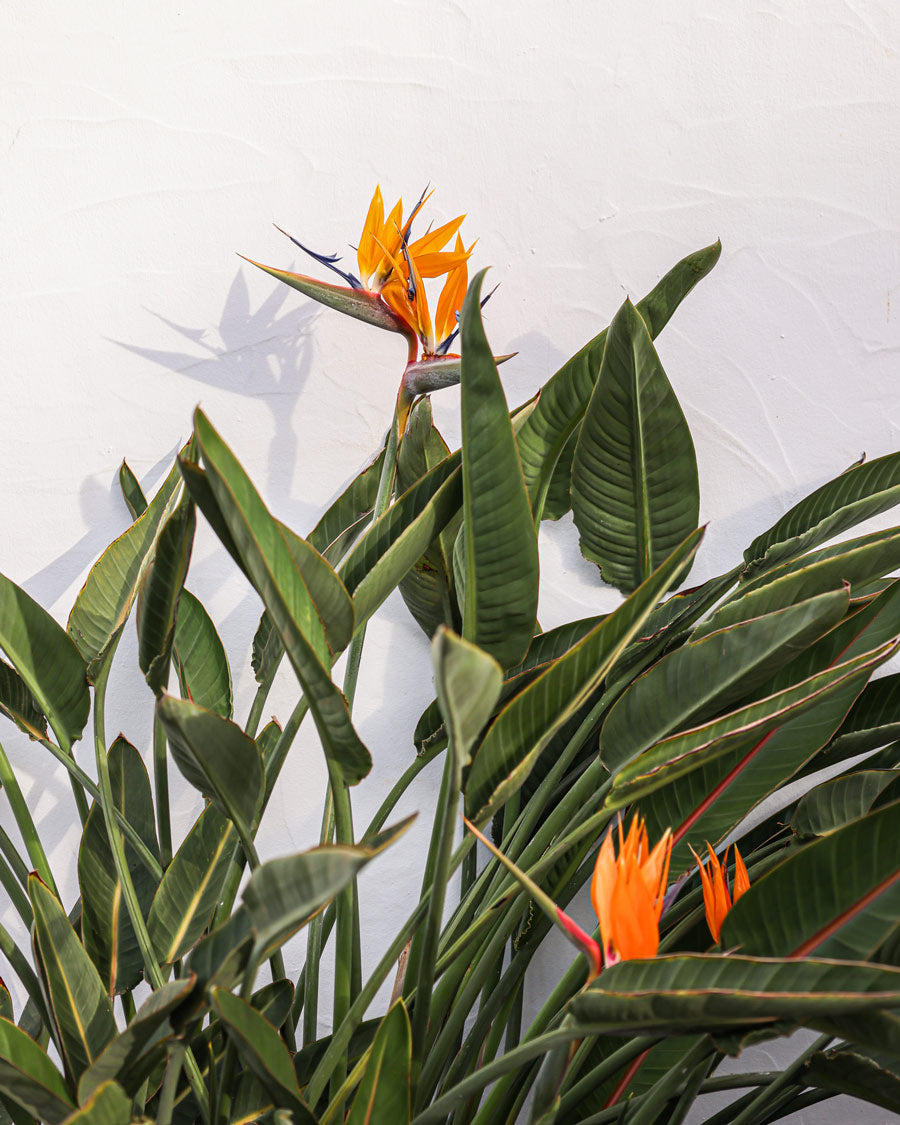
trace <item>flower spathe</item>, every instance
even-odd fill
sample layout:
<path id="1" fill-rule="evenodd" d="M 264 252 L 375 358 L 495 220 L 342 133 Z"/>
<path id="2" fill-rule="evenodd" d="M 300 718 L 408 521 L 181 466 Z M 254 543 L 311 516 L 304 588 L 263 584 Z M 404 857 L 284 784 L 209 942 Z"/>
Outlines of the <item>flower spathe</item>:
<path id="1" fill-rule="evenodd" d="M 621 960 L 654 957 L 659 948 L 659 921 L 662 913 L 673 840 L 669 828 L 651 851 L 644 821 L 635 814 L 626 837 L 620 818 L 616 831 L 608 831 L 597 858 L 591 886 L 591 898 L 599 923 L 605 964 L 609 966 Z M 618 855 L 613 843 L 616 834 L 618 838 Z"/>
<path id="2" fill-rule="evenodd" d="M 721 863 L 711 846 L 707 841 L 708 859 L 706 863 L 691 849 L 697 862 L 701 879 L 706 920 L 714 942 L 718 943 L 723 922 L 735 902 L 749 889 L 750 883 L 747 870 L 736 844 L 734 848 L 735 868 L 733 890 L 729 890 L 726 871 L 728 862 L 728 848 Z"/>

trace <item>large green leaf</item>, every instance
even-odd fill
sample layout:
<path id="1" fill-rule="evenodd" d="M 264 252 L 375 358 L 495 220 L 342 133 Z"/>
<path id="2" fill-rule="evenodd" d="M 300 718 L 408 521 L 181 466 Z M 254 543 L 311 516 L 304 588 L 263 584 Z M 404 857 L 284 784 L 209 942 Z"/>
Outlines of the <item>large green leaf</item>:
<path id="1" fill-rule="evenodd" d="M 85 825 L 78 856 L 78 873 L 82 904 L 82 941 L 109 995 L 135 987 L 142 975 L 143 960 L 123 896 L 122 886 L 117 875 L 102 810 L 95 802 Z M 158 858 L 153 802 L 149 779 L 140 754 L 123 736 L 119 736 L 109 750 L 108 761 L 114 805 L 132 826 L 154 856 Z M 135 853 L 133 847 L 122 838 L 126 859 L 144 917 L 149 911 L 158 883 Z"/>
<path id="2" fill-rule="evenodd" d="M 214 989 L 211 994 L 212 1005 L 224 1025 L 244 1064 L 249 1067 L 275 1100 L 275 1105 L 290 1109 L 294 1121 L 302 1125 L 315 1125 L 315 1120 L 304 1101 L 297 1082 L 290 1054 L 275 1028 L 246 1001 L 222 989 Z"/>
<path id="3" fill-rule="evenodd" d="M 809 837 L 825 835 L 866 814 L 883 791 L 900 777 L 900 770 L 859 770 L 848 775 L 832 779 L 817 786 L 802 797 L 791 819 L 791 827 L 797 835 Z"/>
<path id="4" fill-rule="evenodd" d="M 692 558 L 698 547 L 703 533 L 699 530 L 691 534 L 638 590 L 508 703 L 489 729 L 474 758 L 465 789 L 466 805 L 471 820 L 481 825 L 522 785 L 538 757 L 557 731 L 577 710 L 601 682 L 614 662 L 635 636 L 676 572 Z"/>
<path id="5" fill-rule="evenodd" d="M 604 580 L 631 593 L 697 524 L 699 513 L 699 488 L 695 453 L 688 425 L 655 351 L 645 322 L 630 301 L 626 301 L 610 325 L 599 374 L 582 424 L 573 459 L 571 495 L 574 519 L 580 534 L 582 554 L 599 565 Z"/>
<path id="6" fill-rule="evenodd" d="M 187 590 L 182 590 L 175 629 L 173 660 L 183 697 L 226 718 L 232 718 L 232 680 L 227 655 L 212 620 L 199 600 Z"/>
<path id="7" fill-rule="evenodd" d="M 256 957 L 275 949 L 309 921 L 342 890 L 369 861 L 391 844 L 410 826 L 413 816 L 356 845 L 324 845 L 297 854 L 279 857 L 264 863 L 255 869 L 243 891 L 242 898 L 251 918 L 256 944 Z"/>
<path id="8" fill-rule="evenodd" d="M 136 1094 L 148 1072 L 162 1058 L 164 1042 L 176 1033 L 170 1018 L 187 999 L 195 988 L 196 979 L 192 974 L 181 979 L 165 983 L 144 1001 L 124 1031 L 112 1039 L 82 1075 L 78 1085 L 79 1101 L 84 1102 L 103 1082 L 114 1079 L 131 1095 Z"/>
<path id="9" fill-rule="evenodd" d="M 900 672 L 874 680 L 868 684 L 846 717 L 829 748 L 829 752 L 844 757 L 848 757 L 878 748 L 900 738 Z"/>
<path id="10" fill-rule="evenodd" d="M 347 555 L 340 569 L 340 575 L 353 598 L 357 628 L 367 620 L 422 556 L 434 540 L 455 517 L 460 508 L 462 475 L 459 469 L 460 455 L 454 454 L 438 464 L 393 503 L 382 516 L 371 525 Z"/>
<path id="11" fill-rule="evenodd" d="M 0 574 L 0 645 L 43 713 L 50 721 L 59 738 L 69 745 L 80 737 L 90 709 L 90 694 L 87 686 L 85 664 L 72 641 L 51 616 L 19 587 L 4 576 Z"/>
<path id="12" fill-rule="evenodd" d="M 600 749 L 604 762 L 613 773 L 670 733 L 697 724 L 739 700 L 750 698 L 781 666 L 786 665 L 843 617 L 849 603 L 846 591 L 840 589 L 708 635 L 684 645 L 663 657 L 625 691 L 609 712 L 601 730 Z"/>
<path id="13" fill-rule="evenodd" d="M 262 803 L 265 783 L 262 759 L 256 743 L 233 722 L 190 702 L 164 694 L 157 702 L 156 713 L 166 733 L 173 759 L 185 778 L 216 805 L 238 828 L 242 835 L 249 836 Z"/>
<path id="14" fill-rule="evenodd" d="M 326 753 L 349 785 L 359 781 L 371 768 L 371 757 L 351 724 L 347 701 L 330 677 L 330 658 L 324 630 L 311 597 L 277 522 L 272 518 L 243 469 L 200 410 L 195 411 L 195 430 L 211 487 L 249 574 L 275 624 L 313 715 Z"/>
<path id="15" fill-rule="evenodd" d="M 546 492 L 564 450 L 577 431 L 597 378 L 608 332 L 604 330 L 561 367 L 542 388 L 538 400 L 518 431 L 518 443 L 526 482 L 536 516 L 544 509 Z M 677 307 L 698 281 L 705 277 L 717 262 L 721 252 L 721 244 L 717 242 L 688 256 L 675 265 L 637 306 L 653 339 L 660 333 Z M 557 482 L 557 491 L 567 491 L 567 484 Z"/>
<path id="16" fill-rule="evenodd" d="M 63 908 L 55 896 L 36 875 L 30 875 L 27 888 L 34 912 L 36 942 L 40 954 L 47 993 L 59 1033 L 68 1070 L 76 1080 L 117 1033 L 109 997 L 91 960 L 75 933 Z"/>
<path id="17" fill-rule="evenodd" d="M 128 1125 L 132 1118 L 132 1102 L 120 1085 L 109 1079 L 97 1087 L 83 1105 L 66 1119 L 66 1125 Z"/>
<path id="18" fill-rule="evenodd" d="M 180 599 L 190 560 L 196 521 L 194 504 L 186 495 L 163 525 L 158 537 L 154 559 L 146 573 L 139 594 L 137 620 L 139 642 L 138 651 L 139 664 L 151 689 L 158 695 L 167 683 Z"/>
<path id="19" fill-rule="evenodd" d="M 32 693 L 19 674 L 4 661 L 0 660 L 0 710 L 5 714 L 25 733 L 32 739 L 47 737 L 47 721 Z"/>
<path id="20" fill-rule="evenodd" d="M 575 1021 L 586 1033 L 650 1032 L 664 1036 L 789 1020 L 800 1025 L 808 1020 L 900 1006 L 900 970 L 842 961 L 759 959 L 732 955 L 680 955 L 622 962 L 603 972 L 590 986 L 572 1000 L 567 1008 Z"/>
<path id="21" fill-rule="evenodd" d="M 346 1125 L 378 1125 L 382 1122 L 394 1125 L 408 1125 L 410 1120 L 411 1032 L 408 1016 L 402 999 L 398 999 L 391 1007 L 379 1026 L 365 1070 L 353 1101 Z"/>
<path id="22" fill-rule="evenodd" d="M 787 558 L 793 557 L 890 508 L 900 502 L 900 453 L 894 453 L 866 462 L 858 463 L 805 497 L 771 527 L 753 541 L 744 553 L 744 559 L 750 572 L 767 569 Z"/>
<path id="23" fill-rule="evenodd" d="M 621 808 L 652 793 L 655 799 L 647 807 L 648 827 L 667 817 L 662 827 L 690 829 L 697 839 L 718 839 L 718 829 L 711 835 L 709 815 L 715 807 L 716 817 L 733 817 L 735 798 L 741 802 L 739 820 L 753 805 L 791 776 L 818 747 L 824 744 L 875 667 L 897 651 L 897 644 L 889 644 L 828 669 L 789 688 L 659 742 L 618 770 L 606 803 L 608 808 Z M 806 724 L 789 731 L 774 754 L 770 748 L 784 731 L 808 713 L 811 717 L 811 736 Z M 715 782 L 705 770 L 717 767 Z M 685 784 L 690 777 L 696 777 L 694 786 Z M 745 782 L 739 790 L 734 784 L 739 780 Z M 830 711 L 833 702 L 839 713 Z"/>
<path id="24" fill-rule="evenodd" d="M 462 370 L 461 403 L 465 584 L 463 608 L 463 636 L 492 655 L 504 669 L 519 663 L 525 657 L 536 629 L 539 565 L 536 534 L 509 411 L 481 318 L 480 297 L 484 270 L 471 283 L 461 313 Z"/>
<path id="25" fill-rule="evenodd" d="M 207 927 L 218 903 L 218 897 L 228 870 L 238 837 L 234 826 L 211 804 L 203 812 L 182 843 L 165 873 L 154 898 L 148 918 L 148 931 L 160 962 L 166 964 L 176 961 L 192 947 Z"/>
<path id="26" fill-rule="evenodd" d="M 896 1062 L 886 1057 L 874 1057 L 869 1053 L 845 1046 L 841 1046 L 827 1051 L 816 1052 L 804 1065 L 798 1076 L 805 1084 L 858 1098 L 879 1106 L 900 1116 L 900 1073 Z"/>
<path id="27" fill-rule="evenodd" d="M 157 538 L 163 524 L 172 510 L 181 476 L 177 463 L 143 514 L 103 552 L 92 568 L 74 604 L 68 620 L 67 630 L 87 664 L 89 682 L 93 682 L 107 652 L 123 628 L 147 568 L 152 561 Z"/>
<path id="28" fill-rule="evenodd" d="M 801 849 L 763 876 L 736 904 L 725 920 L 722 933 L 722 947 L 738 947 L 747 954 L 776 957 L 797 954 L 866 960 L 900 922 L 900 858 L 896 844 L 900 829 L 900 801 L 855 821 Z"/>
<path id="29" fill-rule="evenodd" d="M 0 1017 L 0 1088 L 3 1094 L 48 1125 L 58 1125 L 76 1108 L 63 1079 L 43 1049 L 7 1018 Z"/>

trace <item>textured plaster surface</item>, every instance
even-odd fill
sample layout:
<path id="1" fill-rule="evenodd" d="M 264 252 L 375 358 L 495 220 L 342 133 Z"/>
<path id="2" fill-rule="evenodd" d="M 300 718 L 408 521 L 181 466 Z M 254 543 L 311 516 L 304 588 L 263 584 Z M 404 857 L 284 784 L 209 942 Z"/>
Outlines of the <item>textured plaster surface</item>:
<path id="1" fill-rule="evenodd" d="M 436 219 L 467 211 L 466 237 L 480 239 L 474 258 L 502 284 L 486 315 L 494 350 L 520 352 L 502 371 L 510 402 L 522 401 L 610 318 L 626 295 L 638 298 L 683 254 L 721 237 L 723 259 L 662 335 L 658 348 L 695 434 L 708 535 L 694 573 L 698 580 L 729 567 L 748 541 L 804 493 L 858 459 L 898 448 L 898 348 L 900 10 L 892 0 L 647 0 L 643 3 L 438 0 L 336 3 L 51 3 L 8 0 L 0 9 L 0 230 L 3 486 L 0 490 L 0 568 L 63 621 L 92 561 L 128 523 L 115 478 L 124 456 L 148 489 L 158 484 L 200 401 L 280 517 L 302 532 L 376 449 L 388 422 L 404 351 L 397 339 L 323 311 L 239 261 L 235 250 L 287 268 L 306 268 L 272 221 L 328 252 L 355 243 L 374 183 L 411 201 L 430 180 Z M 355 799 L 362 824 L 412 755 L 411 725 L 432 694 L 427 644 L 395 596 L 370 626 L 359 693 L 358 723 L 376 764 Z M 311 728 L 302 732 L 264 824 L 263 855 L 308 847 L 317 836 L 325 773 Z M 543 625 L 610 608 L 617 601 L 580 558 L 569 520 L 543 531 Z M 50 842 L 70 905 L 74 900 L 72 803 L 67 784 L 30 743 L 5 728 L 2 736 Z M 416 902 L 425 826 L 372 867 L 362 881 L 363 909 L 375 919 L 364 958 L 372 966 L 397 917 Z M 234 654 L 248 649 L 259 603 L 202 529 L 190 578 Z M 114 676 L 108 724 L 147 750 L 151 693 L 134 673 L 136 641 L 129 625 Z M 806 1113 L 804 1122 L 884 1121 L 885 1113 L 840 1101 Z M 397 811 L 429 810 L 439 779 L 427 771 Z M 198 814 L 198 798 L 175 779 L 174 815 L 179 832 Z M 253 685 L 248 661 L 239 654 L 233 665 L 239 717 L 246 713 Z M 435 414 L 451 443 L 458 435 L 455 393 L 435 397 Z M 286 719 L 294 697 L 287 677 L 273 694 L 272 711 Z M 537 996 L 559 971 L 548 957 Z"/>

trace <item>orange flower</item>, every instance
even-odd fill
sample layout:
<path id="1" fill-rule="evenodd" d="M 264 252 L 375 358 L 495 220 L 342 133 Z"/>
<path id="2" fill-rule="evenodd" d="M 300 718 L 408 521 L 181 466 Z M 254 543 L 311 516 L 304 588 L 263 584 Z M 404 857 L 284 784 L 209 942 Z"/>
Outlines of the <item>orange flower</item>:
<path id="1" fill-rule="evenodd" d="M 735 868 L 733 894 L 729 892 L 726 874 L 728 859 L 728 848 L 721 863 L 707 840 L 707 846 L 709 859 L 706 865 L 692 848 L 691 849 L 698 864 L 701 880 L 706 918 L 713 941 L 718 943 L 723 922 L 731 908 L 750 886 L 747 870 L 736 845 L 734 846 Z"/>
<path id="2" fill-rule="evenodd" d="M 597 858 L 591 888 L 592 901 L 599 921 L 605 964 L 609 966 L 621 960 L 656 956 L 659 944 L 659 922 L 662 912 L 672 846 L 672 832 L 669 828 L 650 852 L 645 821 L 634 816 L 627 837 L 623 833 L 621 818 L 618 824 L 618 857 L 615 853 L 612 830 L 607 834 Z"/>
<path id="3" fill-rule="evenodd" d="M 445 355 L 456 334 L 456 322 L 467 287 L 467 262 L 473 248 L 465 249 L 458 232 L 465 216 L 460 215 L 410 242 L 411 224 L 431 194 L 426 188 L 404 223 L 402 198 L 386 216 L 380 186 L 376 186 L 359 240 L 357 255 L 360 278 L 341 268 L 339 255 L 315 253 L 287 232 L 281 231 L 299 248 L 345 280 L 346 289 L 255 263 L 267 272 L 317 300 L 363 320 L 407 335 L 410 347 L 410 363 L 415 360 L 421 343 L 424 360 Z M 437 308 L 437 333 L 436 338 L 422 278 L 434 278 L 448 274 Z M 451 252 L 445 248 L 455 235 L 457 243 Z"/>

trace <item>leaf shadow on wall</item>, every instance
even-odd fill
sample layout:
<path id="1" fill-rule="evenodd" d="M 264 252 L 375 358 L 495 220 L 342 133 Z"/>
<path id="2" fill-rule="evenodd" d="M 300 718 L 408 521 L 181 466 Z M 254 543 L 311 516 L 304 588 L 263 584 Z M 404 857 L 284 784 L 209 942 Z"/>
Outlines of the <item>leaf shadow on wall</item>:
<path id="1" fill-rule="evenodd" d="M 311 369 L 310 332 L 319 310 L 311 301 L 292 302 L 287 310 L 283 309 L 288 298 L 297 297 L 285 286 L 276 287 L 255 312 L 251 310 L 245 271 L 239 268 L 229 289 L 217 327 L 193 328 L 176 322 L 157 312 L 150 313 L 190 345 L 190 351 L 165 350 L 114 340 L 117 345 L 176 374 L 240 396 L 265 402 L 272 414 L 275 433 L 270 446 L 266 482 L 256 482 L 264 496 L 276 502 L 287 498 L 291 478 L 284 471 L 284 465 L 294 465 L 298 450 L 297 437 L 292 426 L 293 409 L 304 388 Z M 242 421 L 239 414 L 226 421 L 225 435 Z M 198 349 L 207 355 L 197 356 Z"/>

